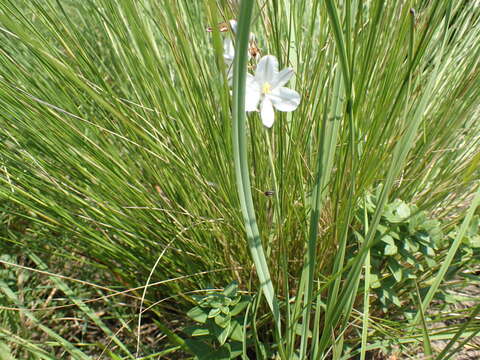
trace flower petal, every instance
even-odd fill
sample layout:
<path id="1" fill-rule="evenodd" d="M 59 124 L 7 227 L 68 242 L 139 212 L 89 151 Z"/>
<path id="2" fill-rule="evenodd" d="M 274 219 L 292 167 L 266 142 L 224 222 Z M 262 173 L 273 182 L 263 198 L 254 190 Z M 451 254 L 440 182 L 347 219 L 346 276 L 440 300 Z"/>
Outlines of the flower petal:
<path id="1" fill-rule="evenodd" d="M 229 64 L 231 65 L 227 65 L 227 70 L 226 68 L 227 76 L 228 85 L 231 86 L 233 85 L 233 64 Z"/>
<path id="2" fill-rule="evenodd" d="M 246 86 L 245 107 L 245 111 L 257 111 L 258 102 L 260 101 L 261 93 L 261 89 L 259 84 L 255 80 L 254 76 L 248 73 L 247 74 Z"/>
<path id="3" fill-rule="evenodd" d="M 278 73 L 278 61 L 276 57 L 272 55 L 265 55 L 258 63 L 255 75 L 256 80 L 261 84 L 267 83 L 271 84 L 274 79 Z"/>
<path id="4" fill-rule="evenodd" d="M 272 88 L 281 87 L 287 83 L 291 78 L 293 76 L 294 72 L 292 68 L 286 68 L 279 72 L 271 84 Z"/>
<path id="5" fill-rule="evenodd" d="M 272 103 L 268 97 L 265 97 L 260 106 L 261 116 L 262 121 L 264 126 L 271 128 L 273 124 L 274 120 L 274 111 Z"/>
<path id="6" fill-rule="evenodd" d="M 224 43 L 223 41 L 224 52 L 223 57 L 224 55 L 224 60 L 226 65 L 230 65 L 233 61 L 234 59 L 235 51 L 234 47 L 233 42 L 230 38 L 225 38 Z"/>
<path id="7" fill-rule="evenodd" d="M 289 89 L 285 87 L 277 87 L 269 94 L 265 96 L 270 99 L 276 109 L 280 111 L 287 112 L 293 111 L 297 108 L 300 103 L 300 97 L 299 93 L 294 90 Z"/>
<path id="8" fill-rule="evenodd" d="M 233 19 L 229 20 L 229 23 L 232 31 L 236 36 L 237 28 L 237 21 Z"/>

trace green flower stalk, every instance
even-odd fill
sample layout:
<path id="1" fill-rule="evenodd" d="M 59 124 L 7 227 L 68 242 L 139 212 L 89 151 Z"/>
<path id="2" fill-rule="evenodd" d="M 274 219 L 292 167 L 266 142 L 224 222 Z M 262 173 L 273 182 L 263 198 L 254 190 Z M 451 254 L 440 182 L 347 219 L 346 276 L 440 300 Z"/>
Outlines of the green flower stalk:
<path id="1" fill-rule="evenodd" d="M 280 353 L 282 354 L 280 313 L 266 258 L 259 233 L 252 197 L 247 156 L 245 100 L 248 54 L 249 31 L 253 7 L 253 0 L 243 0 L 241 4 L 236 40 L 237 52 L 234 60 L 233 77 L 233 108 L 232 112 L 233 122 L 233 148 L 237 189 L 245 225 L 249 249 L 256 269 L 262 291 L 273 314 Z"/>

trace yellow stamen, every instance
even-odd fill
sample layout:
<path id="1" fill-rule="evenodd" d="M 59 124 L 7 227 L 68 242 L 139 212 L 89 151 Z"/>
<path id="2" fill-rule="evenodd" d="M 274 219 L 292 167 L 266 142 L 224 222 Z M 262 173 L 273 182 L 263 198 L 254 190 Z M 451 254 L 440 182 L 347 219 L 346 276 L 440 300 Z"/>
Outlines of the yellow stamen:
<path id="1" fill-rule="evenodd" d="M 263 84 L 262 93 L 265 94 L 265 95 L 270 93 L 271 91 L 271 85 L 267 82 Z"/>

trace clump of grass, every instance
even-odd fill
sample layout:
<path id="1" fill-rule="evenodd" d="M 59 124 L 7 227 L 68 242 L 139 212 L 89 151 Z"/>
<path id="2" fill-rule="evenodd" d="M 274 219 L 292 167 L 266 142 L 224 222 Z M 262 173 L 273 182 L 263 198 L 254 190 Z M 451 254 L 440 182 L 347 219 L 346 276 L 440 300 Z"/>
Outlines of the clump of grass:
<path id="1" fill-rule="evenodd" d="M 151 302 L 191 290 L 225 286 L 233 277 L 246 290 L 257 290 L 260 268 L 252 269 L 236 188 L 230 94 L 222 70 L 221 34 L 205 32 L 206 26 L 236 17 L 240 18 L 238 46 L 244 46 L 250 30 L 255 31 L 261 53 L 277 55 L 282 65 L 294 67 L 296 76 L 290 85 L 302 95 L 301 105 L 294 113 L 278 114 L 272 131 L 264 129 L 257 113 L 246 117 L 243 176 L 250 178 L 251 199 L 259 229 L 257 242 L 267 250 L 263 265 L 272 275 L 266 298 L 273 308 L 281 356 L 318 357 L 347 351 L 343 336 L 364 291 L 362 343 L 367 347 L 369 283 L 359 289 L 362 272 L 369 267 L 370 252 L 384 206 L 397 196 L 440 218 L 449 216 L 453 225 L 462 219 L 478 180 L 480 75 L 478 70 L 480 27 L 480 10 L 472 1 L 405 1 L 401 2 L 309 0 L 257 3 L 245 0 L 242 16 L 231 2 L 151 1 L 3 1 L 0 5 L 0 122 L 0 200 L 9 214 L 17 214 L 53 236 L 28 238 L 3 236 L 1 240 L 37 255 L 51 248 L 67 258 L 83 257 L 91 266 L 110 271 L 119 282 L 131 288 L 145 283 L 151 272 L 151 282 L 165 281 L 145 293 Z M 363 224 L 362 243 L 352 262 L 345 261 L 358 204 L 381 183 L 383 188 L 373 217 Z M 240 82 L 236 82 L 233 106 L 242 118 Z M 236 78 L 247 71 L 247 64 L 238 62 Z M 251 11 L 251 29 L 245 14 Z M 296 324 L 301 325 L 301 336 L 296 334 Z M 275 197 L 264 195 L 275 188 Z M 430 286 L 427 278 L 420 288 Z M 444 252 L 449 259 L 456 252 Z"/>

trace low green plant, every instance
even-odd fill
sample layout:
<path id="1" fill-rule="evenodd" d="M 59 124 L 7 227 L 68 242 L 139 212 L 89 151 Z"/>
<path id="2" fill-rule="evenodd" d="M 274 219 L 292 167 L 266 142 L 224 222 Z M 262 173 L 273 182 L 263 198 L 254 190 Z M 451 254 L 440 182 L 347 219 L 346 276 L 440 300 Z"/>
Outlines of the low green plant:
<path id="1" fill-rule="evenodd" d="M 451 278 L 453 274 L 460 272 L 465 273 L 469 268 L 472 272 L 476 272 L 475 268 L 480 264 L 480 215 L 475 215 L 464 237 L 463 237 L 461 245 L 450 270 L 447 277 Z M 456 225 L 447 235 L 446 244 L 451 243 L 453 239 L 457 236 L 459 229 Z"/>
<path id="2" fill-rule="evenodd" d="M 399 291 L 405 294 L 411 294 L 418 282 L 427 283 L 431 279 L 432 271 L 438 267 L 437 261 L 439 250 L 443 248 L 447 240 L 442 229 L 445 225 L 439 221 L 428 217 L 426 211 L 420 211 L 415 205 L 411 205 L 399 199 L 395 200 L 385 205 L 374 239 L 374 244 L 370 249 L 371 265 L 370 286 L 375 292 L 384 312 L 393 304 L 400 308 L 403 304 L 398 295 Z M 374 193 L 366 196 L 357 213 L 357 222 L 362 223 L 366 220 L 370 222 L 376 209 L 376 205 L 380 191 L 379 189 Z M 361 230 L 354 233 L 360 244 L 363 240 Z"/>
<path id="3" fill-rule="evenodd" d="M 425 294 L 426 289 L 431 285 L 434 276 L 447 251 L 449 246 L 458 234 L 458 226 L 451 227 L 448 221 L 442 221 L 433 218 L 413 204 L 409 204 L 399 199 L 386 204 L 376 232 L 374 243 L 370 250 L 371 269 L 369 283 L 380 305 L 379 309 L 385 313 L 392 310 L 392 304 L 407 318 L 413 313 L 407 308 L 416 306 L 415 298 L 410 295 L 415 293 L 418 285 L 421 294 Z M 462 243 L 446 276 L 447 281 L 464 276 L 467 269 L 477 266 L 480 259 L 480 236 L 479 215 L 472 217 L 471 223 L 463 239 Z M 364 201 L 360 203 L 357 211 L 356 220 L 362 227 L 354 230 L 348 256 L 352 257 L 358 249 L 357 245 L 363 242 L 364 225 L 370 222 L 376 209 L 376 205 L 380 191 L 380 187 L 373 193 L 366 195 Z M 436 295 L 437 299 L 444 299 L 449 296 L 441 289 Z"/>
<path id="4" fill-rule="evenodd" d="M 238 293 L 238 285 L 234 281 L 221 292 L 215 291 L 207 291 L 207 295 L 195 296 L 192 297 L 198 305 L 191 309 L 187 314 L 190 319 L 196 322 L 196 324 L 185 327 L 184 332 L 191 337 L 185 341 L 191 351 L 196 355 L 198 359 L 234 359 L 244 354 L 244 343 L 251 343 L 251 334 L 247 334 L 247 325 L 251 325 L 246 320 L 248 317 L 246 313 L 247 308 L 252 304 L 252 297 L 250 296 Z"/>

